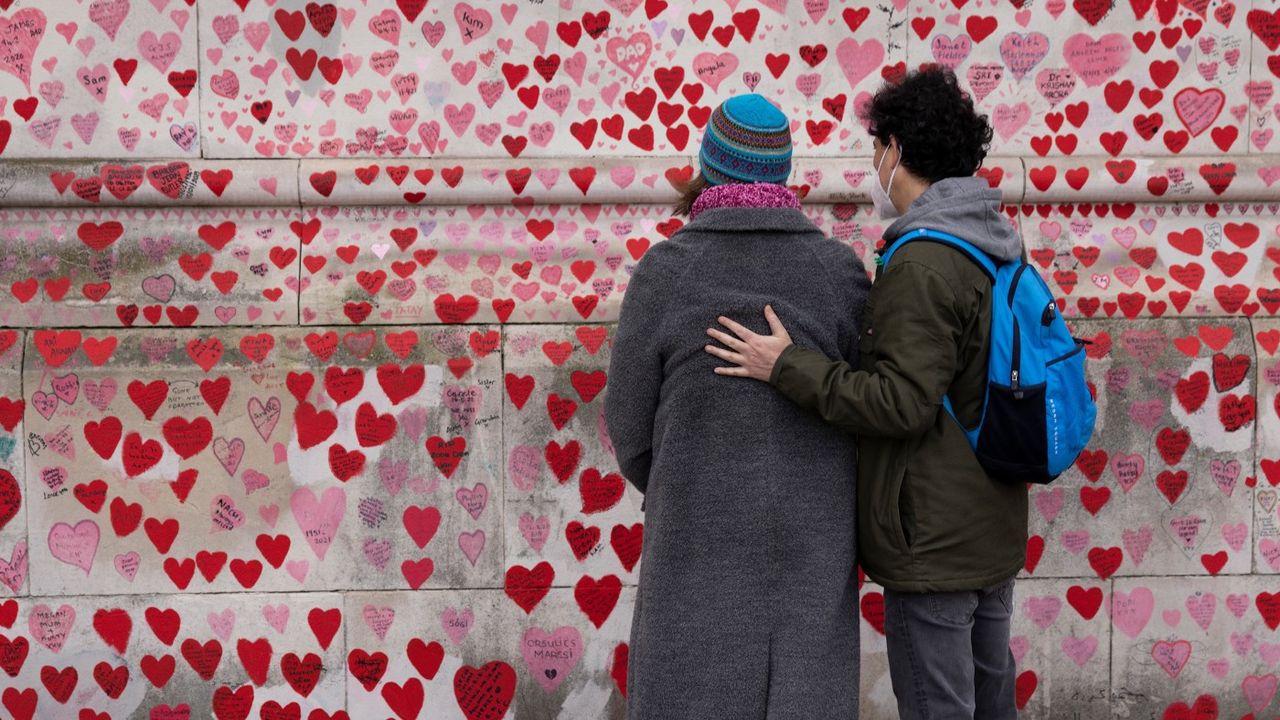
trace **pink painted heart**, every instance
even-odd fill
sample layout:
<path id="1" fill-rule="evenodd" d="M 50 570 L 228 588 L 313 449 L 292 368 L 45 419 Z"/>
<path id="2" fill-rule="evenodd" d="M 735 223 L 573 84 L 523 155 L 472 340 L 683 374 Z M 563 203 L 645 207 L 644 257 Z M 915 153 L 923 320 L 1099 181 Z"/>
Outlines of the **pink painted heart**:
<path id="1" fill-rule="evenodd" d="M 478 483 L 471 489 L 464 487 L 456 489 L 455 496 L 458 501 L 474 519 L 478 519 L 487 505 L 489 495 L 487 486 L 483 483 Z"/>
<path id="2" fill-rule="evenodd" d="M 96 521 L 85 519 L 72 526 L 64 522 L 57 522 L 51 527 L 48 537 L 48 546 L 53 558 L 83 570 L 88 575 L 98 548 L 100 537 L 100 529 Z"/>
<path id="3" fill-rule="evenodd" d="M 548 693 L 553 692 L 565 681 L 582 658 L 583 646 L 581 634 L 577 629 L 571 626 L 562 626 L 549 634 L 538 627 L 531 627 L 525 633 L 521 642 L 521 653 L 534 680 Z"/>
<path id="4" fill-rule="evenodd" d="M 23 8 L 7 18 L 0 17 L 0 71 L 8 72 L 21 80 L 30 93 L 31 87 L 32 63 L 37 50 L 45 34 L 46 26 L 46 15 L 36 8 Z"/>
<path id="5" fill-rule="evenodd" d="M 251 422 L 264 442 L 268 441 L 281 416 L 281 403 L 278 397 L 273 396 L 264 403 L 257 397 L 251 398 L 248 402 L 248 410 Z"/>
<path id="6" fill-rule="evenodd" d="M 508 463 L 508 474 L 514 486 L 519 490 L 526 492 L 532 491 L 538 479 L 543 467 L 542 454 L 538 448 L 526 445 L 517 445 L 511 452 Z"/>
<path id="7" fill-rule="evenodd" d="M 483 389 L 479 386 L 469 386 L 447 385 L 444 389 L 444 403 L 449 409 L 454 420 L 459 423 L 464 430 L 470 428 L 476 416 L 483 399 Z"/>
<path id="8" fill-rule="evenodd" d="M 1034 624 L 1042 630 L 1047 630 L 1056 620 L 1060 612 L 1063 603 L 1055 596 L 1044 596 L 1042 597 L 1030 597 L 1024 602 L 1023 613 Z"/>
<path id="9" fill-rule="evenodd" d="M 236 612 L 228 607 L 220 611 L 210 611 L 206 616 L 206 620 L 210 628 L 215 634 L 224 641 L 228 641 L 233 634 L 237 618 Z"/>
<path id="10" fill-rule="evenodd" d="M 836 54 L 837 60 L 851 88 L 856 88 L 863 79 L 882 65 L 884 58 L 884 47 L 880 41 L 873 39 L 860 43 L 852 38 L 846 38 L 838 44 Z"/>
<path id="11" fill-rule="evenodd" d="M 237 508 L 234 499 L 226 495 L 219 495 L 213 499 L 210 512 L 212 531 L 228 531 L 233 530 L 243 525 L 245 520 L 245 514 Z"/>
<path id="12" fill-rule="evenodd" d="M 213 453 L 228 474 L 233 478 L 245 452 L 245 442 L 239 438 L 235 438 L 229 441 L 219 436 L 213 442 Z"/>
<path id="13" fill-rule="evenodd" d="M 1049 52 L 1050 44 L 1048 37 L 1041 32 L 1032 32 L 1024 34 L 1011 32 L 1002 39 L 1000 46 L 1000 52 L 1001 58 L 1015 79 L 1020 81 L 1040 63 Z"/>
<path id="14" fill-rule="evenodd" d="M 290 607 L 286 604 L 282 603 L 278 605 L 265 605 L 262 612 L 264 617 L 268 624 L 279 633 L 285 633 L 290 615 Z"/>
<path id="15" fill-rule="evenodd" d="M 183 44 L 181 36 L 173 32 L 166 32 L 161 36 L 150 30 L 145 30 L 139 39 L 137 48 L 142 57 L 152 64 L 161 73 L 167 73 L 177 54 L 181 49 Z"/>
<path id="16" fill-rule="evenodd" d="M 1096 636 L 1091 635 L 1083 638 L 1078 638 L 1071 636 L 1063 638 L 1060 644 L 1062 652 L 1078 666 L 1083 668 L 1094 655 L 1098 646 L 1098 640 Z"/>
<path id="17" fill-rule="evenodd" d="M 1120 335 L 1120 341 L 1128 355 L 1142 364 L 1143 368 L 1151 368 L 1165 351 L 1165 347 L 1169 346 L 1169 336 L 1160 331 L 1126 331 Z"/>
<path id="18" fill-rule="evenodd" d="M 1012 138 L 1028 121 L 1031 115 L 1030 107 L 1025 103 L 1021 102 L 1011 105 L 1001 103 L 996 105 L 992 114 L 992 122 L 994 130 L 1005 140 Z"/>
<path id="19" fill-rule="evenodd" d="M 694 57 L 692 67 L 695 77 L 712 88 L 713 92 L 718 90 L 720 83 L 735 73 L 739 65 L 739 61 L 736 55 L 728 52 L 722 53 L 703 52 Z"/>
<path id="20" fill-rule="evenodd" d="M 1167 401 L 1155 399 L 1130 402 L 1128 417 L 1149 432 L 1159 423 L 1166 409 Z"/>
<path id="21" fill-rule="evenodd" d="M 459 534 L 458 543 L 460 550 L 474 568 L 480 554 L 484 549 L 486 542 L 486 536 L 484 530 L 477 530 L 470 532 L 463 532 Z"/>
<path id="22" fill-rule="evenodd" d="M 104 413 L 110 405 L 118 390 L 116 381 L 112 378 L 106 378 L 99 382 L 91 379 L 85 381 L 84 386 L 85 396 L 91 405 Z"/>
<path id="23" fill-rule="evenodd" d="M 454 6 L 454 16 L 459 28 L 464 46 L 488 34 L 493 25 L 492 15 L 487 10 L 476 8 L 465 2 L 461 2 Z M 427 31 L 426 25 L 424 26 L 424 35 Z"/>
<path id="24" fill-rule="evenodd" d="M 168 303 L 173 296 L 176 286 L 175 280 L 172 275 L 165 274 L 163 275 L 148 277 L 143 280 L 141 286 L 144 293 L 157 301 L 161 303 Z"/>
<path id="25" fill-rule="evenodd" d="M 1117 590 L 1113 592 L 1109 604 L 1112 621 L 1115 627 L 1132 639 L 1136 639 L 1148 623 L 1154 609 L 1154 596 L 1150 589 L 1145 587 L 1139 587 L 1128 593 Z"/>
<path id="26" fill-rule="evenodd" d="M 1280 643 L 1261 642 L 1258 647 L 1258 651 L 1260 656 L 1268 666 L 1275 666 L 1280 660 Z"/>
<path id="27" fill-rule="evenodd" d="M 1188 613 L 1196 624 L 1207 631 L 1215 613 L 1217 604 L 1217 597 L 1211 593 L 1197 593 L 1187 597 L 1185 605 Z"/>
<path id="28" fill-rule="evenodd" d="M 385 538 L 366 538 L 361 546 L 365 559 L 374 567 L 379 570 L 384 570 L 390 562 L 393 552 L 392 542 Z"/>
<path id="29" fill-rule="evenodd" d="M 32 405 L 40 415 L 47 420 L 51 419 L 59 403 L 59 398 L 54 394 L 37 390 L 32 396 Z"/>
<path id="30" fill-rule="evenodd" d="M 636 32 L 627 38 L 613 37 L 606 44 L 606 56 L 617 66 L 637 80 L 643 72 L 653 49 L 652 37 L 647 32 Z M 715 89 L 724 76 L 733 71 L 729 70 L 722 75 L 716 74 L 714 80 L 708 83 Z M 709 53 L 704 53 L 695 59 L 694 70 L 698 73 L 699 63 L 705 56 L 719 57 Z M 737 68 L 737 59 L 733 57 L 733 67 Z M 708 58 L 708 67 L 715 64 Z M 699 73 L 699 79 L 708 80 Z"/>
<path id="31" fill-rule="evenodd" d="M 1254 712 L 1259 714 L 1270 705 L 1275 696 L 1279 682 L 1275 674 L 1269 673 L 1263 676 L 1246 676 L 1241 686 L 1247 702 Z"/>
<path id="32" fill-rule="evenodd" d="M 103 30 L 112 41 L 116 40 L 119 29 L 123 24 L 130 10 L 129 0 L 94 0 L 89 6 L 89 19 Z"/>
<path id="33" fill-rule="evenodd" d="M 469 607 L 459 611 L 452 607 L 444 609 L 441 618 L 441 624 L 446 634 L 454 645 L 460 645 L 474 626 L 474 613 Z"/>
<path id="34" fill-rule="evenodd" d="M 973 92 L 975 99 L 980 102 L 990 95 L 1000 84 L 1004 76 L 1004 66 L 998 63 L 980 63 L 976 62 L 971 64 L 966 72 L 966 77 Z"/>
<path id="35" fill-rule="evenodd" d="M 1064 494 L 1061 487 L 1039 492 L 1035 495 L 1035 505 L 1045 522 L 1052 523 L 1064 506 Z"/>
<path id="36" fill-rule="evenodd" d="M 418 440 L 422 435 L 425 430 L 427 421 L 427 412 L 426 408 L 418 407 L 404 410 L 398 417 L 399 426 L 405 435 L 412 440 Z"/>
<path id="37" fill-rule="evenodd" d="M 534 551 L 540 553 L 550 534 L 550 523 L 546 515 L 542 515 L 535 518 L 529 513 L 525 511 L 518 520 L 518 527 L 521 534 L 526 540 Z"/>
<path id="38" fill-rule="evenodd" d="M 1207 670 L 1211 675 L 1219 680 L 1224 679 L 1230 671 L 1230 661 L 1226 658 L 1216 658 L 1209 661 L 1206 665 Z"/>
<path id="39" fill-rule="evenodd" d="M 954 39 L 946 35 L 940 34 L 934 36 L 930 43 L 933 56 L 936 63 L 953 71 L 969 56 L 972 48 L 972 40 L 966 35 L 957 35 Z"/>
<path id="40" fill-rule="evenodd" d="M 290 507 L 294 518 L 315 555 L 322 561 L 338 535 L 338 529 L 346 510 L 346 493 L 342 488 L 330 487 L 318 498 L 312 489 L 306 487 L 295 490 L 290 501 Z"/>
<path id="41" fill-rule="evenodd" d="M 378 608 L 367 604 L 363 609 L 362 613 L 364 621 L 369 628 L 380 640 L 384 640 L 395 619 L 395 610 L 390 607 Z"/>
<path id="42" fill-rule="evenodd" d="M 36 605 L 31 611 L 28 624 L 29 634 L 34 641 L 55 653 L 60 651 L 68 639 L 76 621 L 76 611 L 72 606 L 64 604 L 56 609 L 42 603 Z"/>
<path id="43" fill-rule="evenodd" d="M 370 19 L 368 26 L 373 35 L 393 46 L 399 45 L 401 26 L 400 15 L 391 9 L 385 9 Z"/>
<path id="44" fill-rule="evenodd" d="M 1127 37 L 1118 33 L 1110 33 L 1096 39 L 1084 33 L 1077 33 L 1066 40 L 1063 47 L 1064 58 L 1077 77 L 1083 80 L 1088 87 L 1096 87 L 1103 84 L 1117 73 L 1127 62 L 1133 45 Z"/>
<path id="45" fill-rule="evenodd" d="M 1172 678 L 1176 678 L 1185 666 L 1191 655 L 1191 644 L 1186 640 L 1168 641 L 1161 640 L 1155 642 L 1151 650 L 1151 656 L 1162 669 Z"/>
<path id="46" fill-rule="evenodd" d="M 1120 486 L 1127 493 L 1135 486 L 1142 476 L 1145 465 L 1145 459 L 1142 455 L 1136 454 L 1127 455 L 1118 453 L 1111 458 L 1110 465 L 1113 475 Z"/>

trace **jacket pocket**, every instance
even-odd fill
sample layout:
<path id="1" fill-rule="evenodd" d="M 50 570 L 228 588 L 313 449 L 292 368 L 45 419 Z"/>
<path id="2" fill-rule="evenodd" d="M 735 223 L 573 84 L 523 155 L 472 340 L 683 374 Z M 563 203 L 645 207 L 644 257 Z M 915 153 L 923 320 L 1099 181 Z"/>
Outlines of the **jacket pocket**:
<path id="1" fill-rule="evenodd" d="M 897 503 L 898 509 L 899 529 L 904 548 L 908 550 L 912 547 L 915 537 L 915 509 L 912 499 L 911 484 L 904 469 L 902 478 L 898 485 L 898 498 Z"/>
<path id="2" fill-rule="evenodd" d="M 911 510 L 912 506 L 907 480 L 908 463 L 905 455 L 898 454 L 892 466 L 884 504 L 884 514 L 887 521 L 885 530 L 892 545 L 905 554 L 910 553 L 914 530 L 914 517 L 911 518 L 911 534 L 909 534 L 906 525 L 907 517 L 904 513 L 904 502 L 906 509 Z"/>

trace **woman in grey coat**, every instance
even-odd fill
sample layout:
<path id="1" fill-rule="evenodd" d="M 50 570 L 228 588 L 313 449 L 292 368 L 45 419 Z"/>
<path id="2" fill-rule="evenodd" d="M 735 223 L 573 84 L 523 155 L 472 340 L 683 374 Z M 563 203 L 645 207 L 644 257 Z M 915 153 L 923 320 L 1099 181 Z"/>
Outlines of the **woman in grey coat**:
<path id="1" fill-rule="evenodd" d="M 790 173 L 791 138 L 787 118 L 760 95 L 739 95 L 714 110 L 700 153 L 701 169 L 677 210 L 692 214 L 691 221 L 669 239 L 650 248 L 636 267 L 624 299 L 607 382 L 606 420 L 621 471 L 645 496 L 645 537 L 629 654 L 628 720 L 767 720 L 857 717 L 859 679 L 857 585 L 855 562 L 855 449 L 850 439 L 762 384 L 740 383 L 712 372 L 718 361 L 703 350 L 721 313 L 761 333 L 759 306 L 768 304 L 785 319 L 793 339 L 856 362 L 859 319 L 870 281 L 852 249 L 825 236 L 799 209 L 797 197 L 784 185 Z"/>

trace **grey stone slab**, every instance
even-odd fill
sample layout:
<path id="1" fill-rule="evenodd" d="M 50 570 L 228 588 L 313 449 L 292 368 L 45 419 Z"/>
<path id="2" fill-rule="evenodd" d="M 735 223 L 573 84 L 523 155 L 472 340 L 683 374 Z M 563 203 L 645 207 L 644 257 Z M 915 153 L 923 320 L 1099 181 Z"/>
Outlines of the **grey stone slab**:
<path id="1" fill-rule="evenodd" d="M 1030 717 L 1056 718 L 1063 717 L 1104 720 L 1112 717 L 1109 694 L 1111 629 L 1106 610 L 1111 589 L 1110 584 L 1091 579 L 1063 579 L 1049 580 L 1027 579 L 1015 583 L 1014 611 L 1010 647 L 1017 664 L 1016 698 L 1021 714 Z"/>
<path id="2" fill-rule="evenodd" d="M 672 218 L 668 205 L 537 206 L 529 210 L 498 205 L 440 206 L 415 208 L 349 207 L 305 210 L 300 288 L 302 324 L 447 323 L 590 323 L 616 321 L 631 273 L 646 250 L 679 228 L 684 221 Z M 823 231 L 849 244 L 871 269 L 873 252 L 887 223 L 873 217 L 869 206 L 815 204 L 805 209 Z"/>
<path id="3" fill-rule="evenodd" d="M 835 4 L 813 4 L 804 13 L 779 2 L 724 12 L 693 23 L 678 5 L 652 13 L 634 2 L 606 6 L 448 2 L 355 5 L 317 4 L 315 13 L 252 2 L 243 7 L 232 0 L 205 0 L 199 18 L 203 149 L 206 157 L 362 157 L 532 158 L 586 155 L 686 154 L 695 148 L 710 109 L 733 94 L 756 89 L 770 94 L 795 121 L 793 135 L 802 153 L 830 156 L 866 151 L 867 137 L 851 129 L 856 96 L 874 91 L 883 81 L 878 68 L 904 61 L 906 25 L 889 9 L 845 16 Z M 808 63 L 790 52 L 807 43 L 826 45 L 821 56 Z M 788 55 L 787 63 L 771 70 L 765 54 Z"/>
<path id="4" fill-rule="evenodd" d="M 20 663 L 7 652 L 4 667 L 5 707 L 14 713 L 34 696 L 34 717 L 44 720 L 79 720 L 84 709 L 118 718 L 179 717 L 165 714 L 187 706 L 191 717 L 230 717 L 233 706 L 250 711 L 247 717 L 260 717 L 264 707 L 297 705 L 304 717 L 315 709 L 334 712 L 345 704 L 343 596 L 331 593 L 203 595 L 172 594 L 152 596 L 33 597 L 19 600 L 11 626 L 0 626 L 0 643 L 8 649 L 25 642 L 28 652 Z"/>
<path id="5" fill-rule="evenodd" d="M 207 161 L 197 159 L 164 161 L 102 161 L 68 160 L 59 155 L 28 162 L 0 164 L 0 204 L 12 207 L 80 207 L 149 206 L 171 208 L 181 206 L 297 206 L 299 199 L 297 182 L 298 162 L 291 160 Z"/>
<path id="6" fill-rule="evenodd" d="M 238 209 L 126 209 L 100 210 L 0 209 L 4 249 L 0 255 L 0 280 L 5 294 L 0 299 L 0 324 L 37 327 L 60 326 L 120 327 L 260 325 L 295 324 L 296 320 L 300 240 L 290 227 L 299 217 L 297 210 L 278 208 Z"/>
<path id="7" fill-rule="evenodd" d="M 1015 584 L 1010 643 L 1010 650 L 1017 665 L 1016 700 L 1022 717 L 1100 719 L 1112 718 L 1110 699 L 1110 625 L 1107 613 L 1110 584 L 1084 579 L 1023 579 Z M 861 592 L 861 716 L 889 720 L 900 717 L 889 673 L 883 621 L 883 588 L 868 582 Z"/>
<path id="8" fill-rule="evenodd" d="M 1280 321 L 1254 319 L 1252 325 L 1254 334 L 1257 384 L 1257 415 L 1256 455 L 1258 464 L 1252 476 L 1257 486 L 1253 537 L 1255 552 L 1253 572 L 1259 574 L 1280 573 L 1280 508 L 1277 508 L 1277 487 L 1280 483 Z"/>
<path id="9" fill-rule="evenodd" d="M 495 586 L 501 581 L 502 505 L 499 375 L 500 349 L 497 331 L 478 329 L 411 328 L 361 331 L 304 330 L 270 333 L 254 330 L 118 332 L 36 331 L 28 346 L 26 374 L 29 432 L 26 484 L 36 564 L 43 569 L 32 580 L 47 594 L 93 591 L 122 593 L 474 586 Z M 55 382 L 66 382 L 80 391 L 60 398 Z"/>
<path id="10" fill-rule="evenodd" d="M 859 627 L 860 653 L 860 717 L 884 718 L 890 720 L 898 717 L 897 705 L 889 672 L 884 619 L 884 600 L 882 587 L 870 581 L 865 581 L 860 591 L 859 608 L 861 619 Z"/>
<path id="11" fill-rule="evenodd" d="M 1277 206 L 1239 202 L 1215 204 L 1074 204 L 1023 206 L 1023 237 L 1029 256 L 1057 297 L 1065 299 L 1067 316 L 1092 318 L 1185 317 L 1196 318 L 1252 314 L 1273 315 L 1280 310 L 1280 290 L 1276 290 L 1275 260 L 1267 255 L 1267 248 L 1276 242 Z M 1193 168 L 1182 167 L 1170 193 L 1194 195 Z"/>
<path id="12" fill-rule="evenodd" d="M 625 651 L 634 600 L 634 590 L 619 587 L 597 594 L 601 614 L 589 619 L 570 589 L 547 589 L 528 613 L 501 590 L 429 591 L 414 593 L 349 593 L 346 598 L 349 655 L 348 700 L 351 717 L 382 717 L 400 711 L 400 717 L 415 717 L 414 708 L 424 708 L 425 716 L 445 720 L 465 720 L 464 707 L 481 717 L 529 720 L 596 718 L 619 720 L 625 716 L 625 701 L 616 675 L 625 681 Z M 478 697 L 478 687 L 497 688 L 488 700 Z"/>
<path id="13" fill-rule="evenodd" d="M 592 322 L 615 319 L 631 268 L 651 243 L 663 239 L 656 226 L 670 217 L 666 206 L 565 207 L 554 213 L 542 206 L 527 213 L 500 206 L 393 208 L 346 207 L 332 211 L 308 211 L 320 229 L 304 248 L 302 314 L 303 324 L 514 322 Z"/>
<path id="14" fill-rule="evenodd" d="M 60 157 L 196 157 L 200 155 L 199 102 L 197 68 L 197 11 L 186 3 L 143 3 L 124 0 L 97 0 L 86 3 L 19 2 L 5 8 L 6 60 L 0 80 L 0 95 L 8 99 L 3 148 L 5 158 Z"/>
<path id="15" fill-rule="evenodd" d="M 1276 132 L 1280 124 L 1280 103 L 1275 103 L 1274 92 L 1276 85 L 1276 69 L 1280 69 L 1280 60 L 1275 59 L 1280 48 L 1268 48 L 1260 32 L 1250 35 L 1251 49 L 1250 83 L 1245 88 L 1249 104 L 1250 129 L 1248 151 L 1259 154 L 1276 152 L 1277 146 Z M 1280 167 L 1273 163 L 1266 171 L 1260 174 L 1267 187 L 1271 188 L 1280 178 Z M 1264 12 L 1274 13 L 1280 5 L 1274 0 L 1255 0 L 1252 8 Z"/>
<path id="16" fill-rule="evenodd" d="M 979 110 L 991 115 L 996 151 L 1039 158 L 1047 155 L 1064 168 L 1082 155 L 1159 155 L 1245 153 L 1246 107 L 1235 109 L 1249 80 L 1248 35 L 1244 13 L 1236 12 L 1214 18 L 1184 6 L 1173 7 L 1168 19 L 1150 5 L 1091 3 L 1059 6 L 971 5 L 960 7 L 942 2 L 913 5 L 907 51 L 913 66 L 933 62 L 953 69 L 975 96 Z M 1183 22 L 1196 24 L 1195 39 L 1180 32 L 1172 43 L 1156 41 L 1156 35 L 1168 26 L 1181 31 Z M 1164 89 L 1144 103 L 1136 88 Z M 1139 33 L 1150 33 L 1151 45 L 1144 50 L 1134 38 Z M 1106 88 L 1129 81 L 1128 93 Z M 1103 133 L 1123 134 L 1124 139 L 1103 140 Z"/>
<path id="17" fill-rule="evenodd" d="M 21 595 L 26 593 L 29 570 L 27 526 L 27 500 L 24 490 L 24 411 L 25 407 L 21 372 L 24 337 L 20 331 L 0 329 L 0 596 Z"/>
<path id="18" fill-rule="evenodd" d="M 1279 617 L 1271 579 L 1254 577 L 1182 578 L 1152 578 L 1118 578 L 1115 583 L 1111 607 L 1113 634 L 1112 690 L 1116 717 L 1159 717 L 1193 708 L 1203 710 L 1203 716 L 1212 716 L 1208 709 L 1215 708 L 1219 717 L 1268 717 L 1275 712 L 1276 664 L 1280 659 L 1280 644 L 1276 643 L 1275 630 Z"/>
<path id="19" fill-rule="evenodd" d="M 580 576 L 614 574 L 630 585 L 637 581 L 643 532 L 642 495 L 620 476 L 602 417 L 614 326 L 507 326 L 505 334 L 505 441 L 507 489 L 507 558 L 508 564 L 548 562 L 555 572 L 557 585 L 570 585 Z"/>
<path id="20" fill-rule="evenodd" d="M 1227 319 L 1200 322 L 1173 319 L 1133 321 L 1080 321 L 1073 324 L 1078 336 L 1093 339 L 1087 367 L 1089 379 L 1097 389 L 1098 419 L 1093 439 L 1076 464 L 1052 484 L 1030 490 L 1031 564 L 1035 577 L 1240 574 L 1250 572 L 1253 492 L 1247 481 L 1254 461 L 1255 375 L 1249 371 L 1253 349 L 1248 321 Z"/>

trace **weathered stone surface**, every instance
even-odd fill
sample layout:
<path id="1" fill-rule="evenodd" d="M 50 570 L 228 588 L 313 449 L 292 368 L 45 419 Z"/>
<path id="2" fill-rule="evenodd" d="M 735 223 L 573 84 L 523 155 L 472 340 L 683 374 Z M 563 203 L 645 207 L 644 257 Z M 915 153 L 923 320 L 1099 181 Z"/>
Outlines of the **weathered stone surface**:
<path id="1" fill-rule="evenodd" d="M 1088 373 L 1098 397 L 1098 419 L 1093 440 L 1074 467 L 1053 484 L 1031 490 L 1031 570 L 1035 577 L 1094 577 L 1105 580 L 1113 575 L 1148 575 L 1248 573 L 1253 565 L 1246 549 L 1251 535 L 1253 489 L 1247 481 L 1253 461 L 1255 431 L 1253 353 L 1249 324 L 1243 320 L 1200 321 L 1181 320 L 1117 321 L 1081 321 L 1074 323 L 1075 333 L 1090 340 Z"/>
<path id="2" fill-rule="evenodd" d="M 292 330 L 277 334 L 240 330 L 209 336 L 197 331 L 118 332 L 36 331 L 31 334 L 26 375 L 30 406 L 43 409 L 29 418 L 27 487 L 35 501 L 29 512 L 41 572 L 34 580 L 43 594 L 75 592 L 85 584 L 114 592 L 145 592 L 491 586 L 501 578 L 502 503 L 498 333 L 488 328 L 420 328 L 372 331 Z M 59 377 L 81 391 L 60 396 L 49 391 Z"/>

